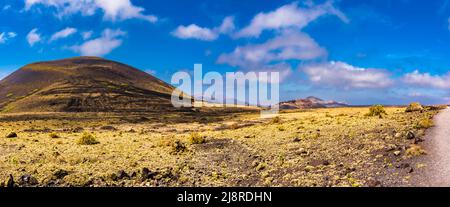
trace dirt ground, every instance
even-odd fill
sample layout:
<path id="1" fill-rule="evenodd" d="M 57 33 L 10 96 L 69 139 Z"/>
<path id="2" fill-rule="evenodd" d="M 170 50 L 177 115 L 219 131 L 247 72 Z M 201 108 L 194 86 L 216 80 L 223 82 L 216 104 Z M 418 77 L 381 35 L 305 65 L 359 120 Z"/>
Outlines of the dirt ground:
<path id="1" fill-rule="evenodd" d="M 280 114 L 279 118 L 262 119 L 258 112 L 236 111 L 191 112 L 167 114 L 52 113 L 42 114 L 0 114 L 0 185 L 31 186 L 354 186 L 408 186 L 417 168 L 426 168 L 414 162 L 416 158 L 427 154 L 421 147 L 426 128 L 431 127 L 422 123 L 430 119 L 439 111 L 429 111 L 406 113 L 404 108 L 386 108 L 387 115 L 371 117 L 366 115 L 369 109 L 362 107 L 287 111 Z"/>

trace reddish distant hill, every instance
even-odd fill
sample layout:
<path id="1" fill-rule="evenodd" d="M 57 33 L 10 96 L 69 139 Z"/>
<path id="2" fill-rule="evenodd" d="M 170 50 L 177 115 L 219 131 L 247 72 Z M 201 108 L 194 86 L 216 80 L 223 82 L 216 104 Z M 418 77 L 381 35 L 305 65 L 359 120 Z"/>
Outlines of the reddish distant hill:
<path id="1" fill-rule="evenodd" d="M 335 101 L 325 101 L 321 99 L 316 97 L 311 96 L 304 99 L 300 99 L 283 102 L 280 102 L 279 106 L 281 110 L 282 109 L 304 109 L 323 108 L 345 107 L 348 106 L 346 103 L 343 103 Z"/>

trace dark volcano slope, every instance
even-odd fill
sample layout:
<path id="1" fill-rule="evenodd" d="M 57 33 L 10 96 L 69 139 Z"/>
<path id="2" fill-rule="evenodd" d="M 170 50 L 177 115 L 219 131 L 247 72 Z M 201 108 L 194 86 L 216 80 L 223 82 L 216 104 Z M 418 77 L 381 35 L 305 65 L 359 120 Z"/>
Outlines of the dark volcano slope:
<path id="1" fill-rule="evenodd" d="M 4 112 L 139 112 L 169 110 L 175 110 L 171 103 L 171 94 L 174 88 L 170 85 L 144 72 L 124 64 L 96 57 L 80 57 L 46 62 L 40 62 L 27 65 L 0 81 L 0 110 Z"/>

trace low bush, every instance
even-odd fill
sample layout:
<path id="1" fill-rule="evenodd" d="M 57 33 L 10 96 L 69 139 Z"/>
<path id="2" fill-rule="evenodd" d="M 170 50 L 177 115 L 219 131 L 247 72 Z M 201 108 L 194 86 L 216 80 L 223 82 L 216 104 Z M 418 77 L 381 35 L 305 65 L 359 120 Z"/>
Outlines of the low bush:
<path id="1" fill-rule="evenodd" d="M 409 112 L 407 113 L 411 112 L 422 111 L 424 109 L 422 105 L 420 103 L 416 102 L 410 104 L 409 105 L 406 109 L 405 112 Z"/>
<path id="2" fill-rule="evenodd" d="M 426 129 L 430 128 L 434 126 L 433 120 L 432 120 L 428 118 L 425 118 L 421 120 L 417 123 L 416 128 L 421 129 Z"/>
<path id="3" fill-rule="evenodd" d="M 50 139 L 51 138 L 55 138 L 53 139 L 57 138 L 61 138 L 60 137 L 57 133 L 53 132 L 49 134 Z"/>
<path id="4" fill-rule="evenodd" d="M 172 145 L 172 153 L 174 154 L 181 153 L 187 150 L 186 146 L 182 141 L 178 140 L 176 140 Z"/>
<path id="5" fill-rule="evenodd" d="M 387 115 L 386 111 L 385 110 L 383 105 L 375 105 L 369 108 L 369 112 L 365 115 L 368 116 L 377 116 L 381 118 L 382 118 L 383 115 Z"/>
<path id="6" fill-rule="evenodd" d="M 189 137 L 189 142 L 192 144 L 202 144 L 206 142 L 205 137 L 199 134 L 199 133 L 193 132 L 195 133 L 191 133 Z"/>
<path id="7" fill-rule="evenodd" d="M 410 157 L 414 157 L 422 155 L 425 155 L 426 153 L 426 152 L 421 146 L 417 145 L 411 145 L 406 151 L 406 155 Z"/>
<path id="8" fill-rule="evenodd" d="M 82 145 L 93 145 L 98 144 L 101 142 L 97 141 L 98 140 L 94 137 L 95 136 L 89 133 L 85 133 L 78 139 L 77 144 Z"/>

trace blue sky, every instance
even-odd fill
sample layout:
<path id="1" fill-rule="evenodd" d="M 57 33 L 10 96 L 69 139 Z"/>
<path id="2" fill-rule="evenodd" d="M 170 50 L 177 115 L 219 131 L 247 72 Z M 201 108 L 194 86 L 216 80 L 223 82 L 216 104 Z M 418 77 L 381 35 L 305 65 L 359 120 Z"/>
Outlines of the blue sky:
<path id="1" fill-rule="evenodd" d="M 450 57 L 450 0 L 427 1 L 423 0 L 301 0 L 297 1 L 277 0 L 248 0 L 244 1 L 226 0 L 169 0 L 165 1 L 141 0 L 82 0 L 5 0 L 0 3 L 0 78 L 28 63 L 84 55 L 95 55 L 122 62 L 146 71 L 168 82 L 172 74 L 181 70 L 192 70 L 195 63 L 202 63 L 205 71 L 281 71 L 282 77 L 280 96 L 282 100 L 293 99 L 312 95 L 326 99 L 332 99 L 353 104 L 404 104 L 415 100 L 429 104 L 450 103 Z"/>

